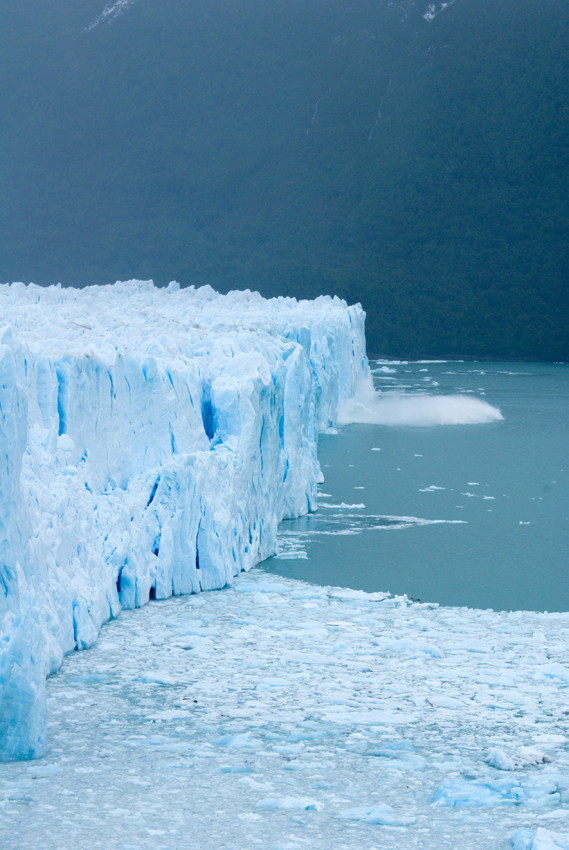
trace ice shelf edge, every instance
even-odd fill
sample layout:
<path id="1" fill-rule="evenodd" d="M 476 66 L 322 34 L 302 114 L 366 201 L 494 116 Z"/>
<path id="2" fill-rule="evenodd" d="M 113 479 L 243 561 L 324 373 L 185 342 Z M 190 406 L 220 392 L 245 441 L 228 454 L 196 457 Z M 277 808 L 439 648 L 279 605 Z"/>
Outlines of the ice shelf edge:
<path id="1" fill-rule="evenodd" d="M 155 288 L 151 282 L 131 281 L 81 290 L 17 284 L 0 288 L 0 760 L 40 757 L 46 749 L 45 675 L 57 670 L 67 652 L 92 646 L 103 624 L 123 609 L 142 606 L 150 599 L 219 588 L 274 552 L 278 522 L 316 508 L 316 485 L 321 476 L 317 455 L 317 431 L 335 422 L 340 402 L 352 396 L 358 383 L 368 378 L 363 309 L 326 296 L 310 302 L 284 298 L 267 301 L 250 291 L 219 295 L 210 288 Z"/>

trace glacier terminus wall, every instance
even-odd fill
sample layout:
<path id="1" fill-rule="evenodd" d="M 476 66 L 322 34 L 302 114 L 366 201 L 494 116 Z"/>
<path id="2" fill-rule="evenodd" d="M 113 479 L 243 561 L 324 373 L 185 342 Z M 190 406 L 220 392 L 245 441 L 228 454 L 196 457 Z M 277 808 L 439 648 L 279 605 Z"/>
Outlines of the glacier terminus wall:
<path id="1" fill-rule="evenodd" d="M 93 645 L 102 624 L 122 611 L 154 599 L 224 587 L 237 575 L 275 552 L 277 523 L 316 508 L 316 487 L 321 475 L 316 452 L 318 431 L 336 422 L 339 403 L 352 397 L 358 382 L 369 379 L 362 308 L 325 296 L 309 302 L 282 297 L 268 301 L 249 291 L 219 295 L 210 288 L 155 288 L 151 282 L 131 281 L 81 290 L 18 284 L 0 286 L 0 760 L 42 756 L 46 746 L 45 676 L 57 671 L 66 653 Z"/>

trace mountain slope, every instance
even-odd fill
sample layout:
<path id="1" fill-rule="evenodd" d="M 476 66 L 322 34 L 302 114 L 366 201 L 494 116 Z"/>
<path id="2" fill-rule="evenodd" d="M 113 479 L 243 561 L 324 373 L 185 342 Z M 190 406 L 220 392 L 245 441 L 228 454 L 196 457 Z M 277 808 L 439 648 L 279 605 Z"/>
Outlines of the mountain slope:
<path id="1" fill-rule="evenodd" d="M 203 7 L 183 0 L 124 0 L 103 6 L 100 0 L 20 0 L 5 9 L 1 36 L 0 105 L 4 119 L 0 128 L 0 278 L 81 284 L 137 276 L 230 288 L 251 287 L 267 295 L 286 293 L 310 298 L 323 290 L 361 301 L 368 312 L 369 352 L 396 355 L 467 355 L 569 359 L 568 330 L 569 67 L 566 56 L 569 10 L 565 0 L 456 0 L 451 4 L 360 0 L 350 7 L 339 0 L 277 0 L 273 2 L 216 0 Z"/>

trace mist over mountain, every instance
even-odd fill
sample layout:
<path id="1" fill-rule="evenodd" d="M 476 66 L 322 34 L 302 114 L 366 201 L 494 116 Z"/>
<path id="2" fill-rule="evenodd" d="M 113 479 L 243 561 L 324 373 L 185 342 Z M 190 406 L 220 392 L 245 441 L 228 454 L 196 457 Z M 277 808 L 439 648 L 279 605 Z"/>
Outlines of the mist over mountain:
<path id="1" fill-rule="evenodd" d="M 422 0 L 240 0 L 118 0 L 11 0 L 3 5 L 0 42 L 0 279 L 83 285 L 134 277 L 212 286 L 221 291 L 248 287 L 268 296 L 284 294 L 311 298 L 323 292 L 362 302 L 367 312 L 368 352 L 393 356 L 464 356 L 569 359 L 569 4 L 564 0 L 460 0 L 445 3 Z"/>

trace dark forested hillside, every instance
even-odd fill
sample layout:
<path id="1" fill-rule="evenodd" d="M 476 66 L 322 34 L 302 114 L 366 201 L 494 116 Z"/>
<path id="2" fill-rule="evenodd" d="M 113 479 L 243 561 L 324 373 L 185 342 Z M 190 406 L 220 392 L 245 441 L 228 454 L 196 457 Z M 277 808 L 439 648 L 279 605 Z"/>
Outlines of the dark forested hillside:
<path id="1" fill-rule="evenodd" d="M 455 0 L 447 5 L 419 0 L 271 0 L 210 0 L 206 3 L 183 0 L 81 0 L 11 0 L 3 5 L 0 48 L 0 279 L 83 285 L 133 277 L 211 285 L 220 290 L 249 287 L 269 296 L 283 293 L 310 298 L 324 291 L 362 302 L 367 312 L 369 353 L 396 356 L 462 356 L 569 359 L 569 5 L 566 0 Z"/>

